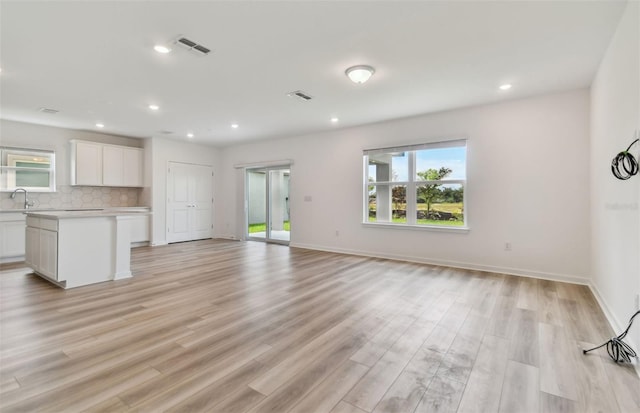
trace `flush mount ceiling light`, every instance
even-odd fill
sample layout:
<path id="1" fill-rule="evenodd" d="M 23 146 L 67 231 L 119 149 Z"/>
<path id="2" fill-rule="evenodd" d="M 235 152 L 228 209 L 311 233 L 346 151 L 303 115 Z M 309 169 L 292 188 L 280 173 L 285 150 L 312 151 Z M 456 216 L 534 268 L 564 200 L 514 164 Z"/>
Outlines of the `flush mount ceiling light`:
<path id="1" fill-rule="evenodd" d="M 192 133 L 187 133 L 187 137 L 189 138 L 193 138 L 194 136 L 194 134 Z"/>
<path id="2" fill-rule="evenodd" d="M 101 123 L 97 123 L 94 125 L 98 128 L 104 128 L 105 125 Z"/>
<path id="3" fill-rule="evenodd" d="M 332 123 L 337 123 L 339 120 L 339 118 L 335 117 L 333 117 L 330 119 Z"/>
<path id="4" fill-rule="evenodd" d="M 165 45 L 161 44 L 158 44 L 154 46 L 154 50 L 159 53 L 164 54 L 170 53 L 172 49 Z"/>
<path id="5" fill-rule="evenodd" d="M 231 126 L 233 129 L 237 129 L 239 126 L 240 125 L 236 123 L 232 123 L 234 124 L 231 124 Z"/>
<path id="6" fill-rule="evenodd" d="M 370 66 L 364 65 L 357 65 L 359 66 L 354 66 L 347 69 L 345 73 L 349 78 L 352 81 L 357 84 L 361 84 L 366 82 L 375 72 L 374 68 Z"/>
<path id="7" fill-rule="evenodd" d="M 147 107 L 151 110 L 155 111 L 159 110 L 159 106 L 155 104 L 151 104 Z"/>
<path id="8" fill-rule="evenodd" d="M 499 89 L 505 91 L 505 90 L 509 90 L 512 86 L 511 84 L 504 84 L 500 86 Z"/>

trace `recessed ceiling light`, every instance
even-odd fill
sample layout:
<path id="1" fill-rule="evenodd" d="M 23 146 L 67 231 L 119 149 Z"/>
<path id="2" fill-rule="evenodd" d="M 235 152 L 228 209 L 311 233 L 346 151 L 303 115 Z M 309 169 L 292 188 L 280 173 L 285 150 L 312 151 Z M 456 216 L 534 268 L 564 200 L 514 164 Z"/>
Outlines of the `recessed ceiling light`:
<path id="1" fill-rule="evenodd" d="M 95 126 L 99 128 L 104 128 L 105 125 L 101 123 L 96 123 Z"/>
<path id="2" fill-rule="evenodd" d="M 156 111 L 159 110 L 159 106 L 155 104 L 151 104 L 147 107 L 151 110 L 152 110 Z"/>
<path id="3" fill-rule="evenodd" d="M 161 44 L 158 44 L 154 46 L 154 50 L 159 53 L 164 54 L 171 52 L 171 48 Z"/>
<path id="4" fill-rule="evenodd" d="M 359 66 L 354 66 L 347 69 L 345 73 L 354 83 L 361 84 L 366 82 L 375 72 L 374 68 L 370 66 L 364 65 L 357 65 Z"/>
<path id="5" fill-rule="evenodd" d="M 187 133 L 187 137 L 189 138 L 193 138 L 194 136 L 194 134 L 192 133 Z"/>
<path id="6" fill-rule="evenodd" d="M 513 86 L 510 84 L 504 84 L 499 87 L 500 90 L 508 90 Z"/>
<path id="7" fill-rule="evenodd" d="M 231 124 L 231 127 L 235 129 L 236 129 L 240 126 L 238 125 L 240 124 L 235 123 Z"/>
<path id="8" fill-rule="evenodd" d="M 332 117 L 331 120 L 332 123 L 337 123 L 339 120 L 340 119 L 336 117 Z"/>

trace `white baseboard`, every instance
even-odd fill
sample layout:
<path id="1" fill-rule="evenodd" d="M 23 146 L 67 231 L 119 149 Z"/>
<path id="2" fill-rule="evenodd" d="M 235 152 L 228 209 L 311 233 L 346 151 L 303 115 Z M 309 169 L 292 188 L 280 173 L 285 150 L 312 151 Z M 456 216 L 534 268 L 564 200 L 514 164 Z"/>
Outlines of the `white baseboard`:
<path id="1" fill-rule="evenodd" d="M 214 238 L 218 239 L 222 239 L 238 241 L 239 240 L 235 235 L 223 234 L 219 234 L 214 236 Z"/>
<path id="2" fill-rule="evenodd" d="M 374 253 L 366 251 L 327 247 L 310 244 L 298 243 L 290 243 L 291 247 L 315 250 L 338 253 L 395 260 L 435 265 L 457 268 L 490 272 L 534 278 L 584 285 L 590 285 L 590 280 L 586 278 L 562 274 L 541 272 L 539 271 L 496 266 L 438 259 L 426 257 L 420 257 L 381 253 Z"/>
<path id="3" fill-rule="evenodd" d="M 25 261 L 25 256 L 23 255 L 24 256 L 8 257 L 7 257 L 0 259 L 0 263 L 9 263 L 20 262 Z"/>

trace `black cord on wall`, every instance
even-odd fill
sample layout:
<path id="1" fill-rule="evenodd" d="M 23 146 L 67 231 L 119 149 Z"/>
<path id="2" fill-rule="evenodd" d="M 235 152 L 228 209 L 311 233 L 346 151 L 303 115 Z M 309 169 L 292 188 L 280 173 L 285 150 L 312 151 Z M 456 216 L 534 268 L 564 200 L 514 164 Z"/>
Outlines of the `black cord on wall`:
<path id="1" fill-rule="evenodd" d="M 613 175 L 618 179 L 622 180 L 626 180 L 637 174 L 639 170 L 639 166 L 638 161 L 629 151 L 634 144 L 640 141 L 640 138 L 633 141 L 629 146 L 626 151 L 621 152 L 613 158 L 611 168 Z"/>

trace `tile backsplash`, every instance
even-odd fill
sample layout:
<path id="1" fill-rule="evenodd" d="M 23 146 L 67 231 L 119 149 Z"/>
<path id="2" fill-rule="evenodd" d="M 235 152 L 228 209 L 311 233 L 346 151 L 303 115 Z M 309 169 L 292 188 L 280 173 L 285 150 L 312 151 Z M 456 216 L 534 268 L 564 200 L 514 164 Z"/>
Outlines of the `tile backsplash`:
<path id="1" fill-rule="evenodd" d="M 56 208 L 54 209 L 105 207 L 128 207 L 139 206 L 141 188 L 86 187 L 72 186 L 58 186 L 56 192 L 52 193 L 43 193 L 33 192 L 28 194 L 29 201 L 35 201 L 33 208 Z M 24 193 L 18 193 L 14 200 L 10 198 L 11 192 L 2 192 L 0 195 L 0 209 L 6 210 L 13 209 L 22 209 L 24 205 Z"/>

